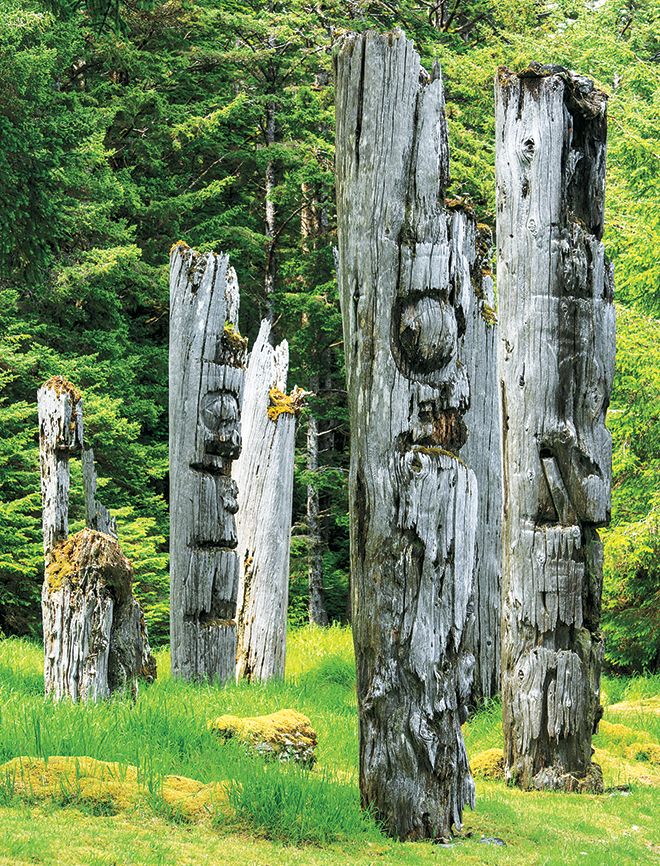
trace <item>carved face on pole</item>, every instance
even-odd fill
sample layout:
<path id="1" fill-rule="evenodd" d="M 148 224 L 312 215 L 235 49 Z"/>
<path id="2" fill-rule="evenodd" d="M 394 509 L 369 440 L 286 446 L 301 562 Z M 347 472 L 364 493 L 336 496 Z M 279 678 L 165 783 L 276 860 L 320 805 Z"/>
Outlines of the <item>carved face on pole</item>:
<path id="1" fill-rule="evenodd" d="M 205 438 L 204 449 L 210 466 L 215 465 L 215 456 L 228 461 L 238 458 L 241 448 L 240 418 L 239 399 L 236 393 L 226 390 L 209 391 L 201 400 L 200 409 Z"/>
<path id="2" fill-rule="evenodd" d="M 462 416 L 469 402 L 466 370 L 459 360 L 459 341 L 465 330 L 467 307 L 471 297 L 470 274 L 474 258 L 474 221 L 470 214 L 462 210 L 455 210 L 449 219 L 440 223 L 442 234 L 434 243 L 422 242 L 405 249 L 399 286 L 409 285 L 397 298 L 392 312 L 390 345 L 397 370 L 416 386 L 417 399 L 411 409 L 403 445 L 443 449 L 455 454 L 465 443 L 467 435 Z M 420 290 L 419 285 L 427 281 L 430 286 Z"/>

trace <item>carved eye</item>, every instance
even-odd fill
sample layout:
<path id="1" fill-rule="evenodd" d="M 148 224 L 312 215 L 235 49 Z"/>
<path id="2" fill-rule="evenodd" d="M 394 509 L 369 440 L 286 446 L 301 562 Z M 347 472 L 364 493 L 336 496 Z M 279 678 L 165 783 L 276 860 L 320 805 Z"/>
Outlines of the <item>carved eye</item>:
<path id="1" fill-rule="evenodd" d="M 424 297 L 402 307 L 398 328 L 401 351 L 412 369 L 417 368 L 426 371 L 442 368 L 450 361 L 456 350 L 457 332 L 457 323 L 454 309 L 445 301 L 429 297 Z"/>
<path id="2" fill-rule="evenodd" d="M 201 414 L 202 420 L 207 429 L 212 432 L 218 432 L 228 424 L 232 425 L 239 419 L 239 410 L 237 398 L 233 393 L 226 391 L 214 391 L 205 395 L 201 403 Z"/>

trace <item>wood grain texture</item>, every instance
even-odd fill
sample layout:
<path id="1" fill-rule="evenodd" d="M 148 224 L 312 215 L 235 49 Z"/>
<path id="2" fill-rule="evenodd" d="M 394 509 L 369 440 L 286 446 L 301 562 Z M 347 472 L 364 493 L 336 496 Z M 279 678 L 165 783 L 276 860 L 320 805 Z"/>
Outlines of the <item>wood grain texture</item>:
<path id="1" fill-rule="evenodd" d="M 614 333 L 613 282 L 602 244 L 605 181 L 606 99 L 588 80 L 560 68 L 534 65 L 518 75 L 500 69 L 496 83 L 496 144 L 498 280 L 500 329 L 499 366 L 502 393 L 504 486 L 502 666 L 506 775 L 524 788 L 602 790 L 602 776 L 591 760 L 591 737 L 600 716 L 599 691 L 602 644 L 599 628 L 603 552 L 596 529 L 610 520 L 611 438 L 604 424 L 614 369 Z"/>
<path id="2" fill-rule="evenodd" d="M 421 67 L 418 54 L 402 33 L 381 36 L 370 33 L 345 38 L 336 56 L 337 186 L 340 297 L 342 306 L 351 433 L 351 462 L 349 488 L 353 630 L 356 650 L 360 743 L 360 786 L 363 806 L 370 808 L 393 836 L 410 839 L 442 837 L 461 824 L 463 805 L 474 802 L 474 790 L 460 727 L 466 716 L 474 659 L 464 646 L 471 594 L 477 505 L 475 475 L 457 455 L 467 436 L 463 418 L 469 399 L 467 368 L 459 356 L 459 345 L 474 296 L 470 273 L 475 261 L 475 224 L 468 212 L 445 205 L 444 192 L 448 179 L 448 146 L 442 82 L 437 68 L 430 77 Z"/>
<path id="3" fill-rule="evenodd" d="M 491 265 L 492 245 L 491 233 L 487 226 L 480 226 L 477 242 L 477 259 L 474 270 L 475 301 L 467 317 L 465 334 L 462 343 L 462 356 L 467 367 L 470 386 L 470 405 L 464 417 L 469 434 L 460 456 L 475 473 L 478 492 L 478 511 L 475 552 L 474 591 L 474 615 L 468 623 L 468 645 L 475 658 L 471 704 L 476 705 L 500 692 L 500 627 L 502 482 L 501 459 L 501 422 L 497 365 L 497 336 L 498 330 Z"/>
<path id="4" fill-rule="evenodd" d="M 281 412 L 272 420 L 271 391 L 285 392 L 289 362 L 288 345 L 285 340 L 276 347 L 271 344 L 271 324 L 264 319 L 250 355 L 246 373 L 242 411 L 243 451 L 234 466 L 234 476 L 238 489 L 237 536 L 241 568 L 238 595 L 238 618 L 237 677 L 252 680 L 263 680 L 284 676 L 288 596 L 296 417 L 295 410 Z"/>
<path id="5" fill-rule="evenodd" d="M 145 622 L 139 604 L 132 595 L 133 572 L 131 564 L 123 554 L 116 539 L 95 530 L 86 529 L 55 546 L 47 566 L 42 596 L 45 656 L 45 690 L 47 695 L 57 700 L 68 698 L 74 701 L 94 701 L 107 698 L 115 691 L 126 689 L 136 696 L 139 679 L 153 680 L 156 675 L 156 665 L 150 649 Z"/>
<path id="6" fill-rule="evenodd" d="M 170 259 L 170 341 L 169 396 L 171 628 L 172 674 L 188 680 L 208 679 L 224 682 L 234 678 L 236 647 L 236 603 L 239 573 L 235 516 L 238 507 L 236 485 L 231 476 L 232 464 L 241 450 L 240 404 L 245 362 L 245 342 L 238 333 L 239 292 L 236 276 L 225 254 L 199 254 L 180 242 L 172 248 Z"/>

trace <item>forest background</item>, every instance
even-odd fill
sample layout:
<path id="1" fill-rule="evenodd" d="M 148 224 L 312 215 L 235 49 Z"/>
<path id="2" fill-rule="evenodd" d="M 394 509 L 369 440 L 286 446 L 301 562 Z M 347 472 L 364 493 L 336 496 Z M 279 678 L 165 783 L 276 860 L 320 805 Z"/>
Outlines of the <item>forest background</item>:
<path id="1" fill-rule="evenodd" d="M 0 0 L 0 631 L 39 637 L 42 570 L 36 390 L 51 375 L 66 375 L 84 392 L 85 440 L 95 448 L 104 503 L 117 515 L 122 545 L 136 567 L 136 593 L 144 605 L 153 644 L 168 642 L 167 455 L 168 250 L 179 238 L 198 249 L 229 252 L 241 285 L 241 330 L 253 340 L 262 315 L 273 313 L 277 338 L 288 338 L 291 351 L 290 381 L 314 392 L 299 425 L 296 456 L 290 619 L 295 625 L 307 619 L 307 573 L 309 548 L 320 544 L 329 619 L 345 621 L 348 612 L 347 420 L 340 317 L 332 256 L 335 242 L 332 45 L 347 30 L 403 28 L 418 46 L 428 68 L 439 59 L 446 85 L 453 181 L 448 195 L 472 204 L 480 222 L 495 226 L 493 76 L 500 63 L 519 70 L 533 60 L 566 66 L 593 78 L 610 96 L 606 248 L 614 264 L 617 305 L 617 371 L 608 421 L 614 440 L 613 524 L 605 533 L 604 629 L 609 667 L 626 672 L 657 669 L 660 657 L 660 13 L 655 0 L 497 0 L 459 0 L 234 2 L 223 0 Z M 72 529 L 83 526 L 82 486 L 79 461 L 72 461 Z M 306 429 L 311 416 L 318 424 L 319 468 L 308 469 Z M 318 535 L 307 519 L 307 487 L 318 492 L 321 514 Z"/>

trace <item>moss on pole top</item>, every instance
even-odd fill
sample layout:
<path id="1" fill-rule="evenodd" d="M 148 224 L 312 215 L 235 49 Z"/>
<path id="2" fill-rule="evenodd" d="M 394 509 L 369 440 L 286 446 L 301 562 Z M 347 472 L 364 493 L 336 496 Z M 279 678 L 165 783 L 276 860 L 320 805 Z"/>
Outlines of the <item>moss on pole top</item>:
<path id="1" fill-rule="evenodd" d="M 73 403 L 75 403 L 82 399 L 82 393 L 68 380 L 64 377 L 60 376 L 53 376 L 42 385 L 42 388 L 53 390 L 58 397 L 66 393 L 69 396 Z"/>
<path id="2" fill-rule="evenodd" d="M 97 579 L 108 589 L 116 601 L 122 601 L 132 592 L 133 569 L 130 562 L 122 552 L 116 539 L 98 531 L 86 528 L 59 543 L 52 551 L 51 558 L 46 568 L 46 584 L 49 592 L 55 592 L 61 589 L 67 584 L 73 589 L 84 589 L 89 579 Z"/>

